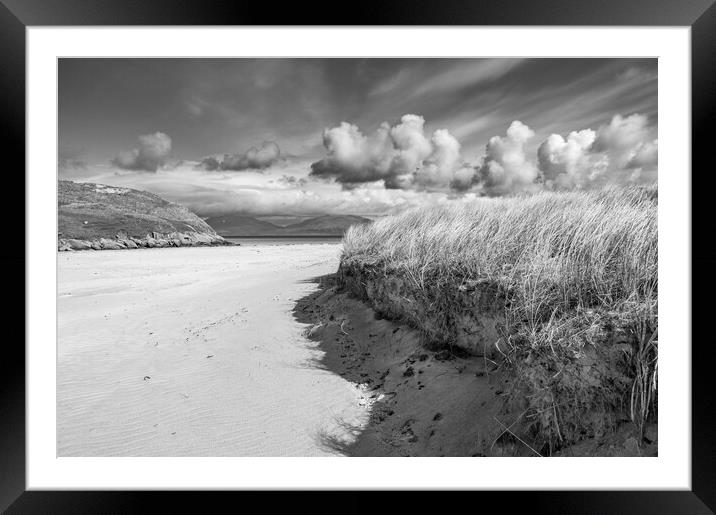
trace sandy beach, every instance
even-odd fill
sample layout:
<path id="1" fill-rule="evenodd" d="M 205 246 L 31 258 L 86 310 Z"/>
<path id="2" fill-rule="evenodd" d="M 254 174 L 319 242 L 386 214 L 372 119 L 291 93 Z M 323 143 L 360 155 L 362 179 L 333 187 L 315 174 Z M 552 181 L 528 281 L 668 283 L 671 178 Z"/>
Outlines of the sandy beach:
<path id="1" fill-rule="evenodd" d="M 58 254 L 57 447 L 59 456 L 311 456 L 334 455 L 337 451 L 325 444 L 326 437 L 350 443 L 354 436 L 346 427 L 363 428 L 370 413 L 361 388 L 319 364 L 325 353 L 305 336 L 308 325 L 297 321 L 292 313 L 296 300 L 316 290 L 317 285 L 310 279 L 336 271 L 340 249 L 338 244 L 299 244 L 295 245 L 152 249 L 129 251 L 71 252 Z"/>

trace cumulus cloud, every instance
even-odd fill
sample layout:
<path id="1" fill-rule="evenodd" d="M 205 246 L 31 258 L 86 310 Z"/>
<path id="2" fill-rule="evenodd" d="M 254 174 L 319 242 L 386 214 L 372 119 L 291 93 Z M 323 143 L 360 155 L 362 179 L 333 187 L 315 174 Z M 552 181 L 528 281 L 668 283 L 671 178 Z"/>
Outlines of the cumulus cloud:
<path id="1" fill-rule="evenodd" d="M 590 129 L 572 132 L 565 138 L 557 134 L 550 135 L 540 146 L 538 150 L 538 157 L 539 167 L 547 184 L 554 184 L 562 188 L 569 188 L 577 186 L 582 186 L 595 179 L 604 173 L 608 165 L 608 161 L 603 155 L 592 153 L 591 149 L 596 138 L 596 132 Z"/>
<path id="2" fill-rule="evenodd" d="M 538 145 L 534 142 L 535 131 L 519 120 L 513 121 L 503 135 L 490 138 L 476 166 L 468 164 L 462 156 L 460 141 L 446 129 L 438 129 L 430 135 L 426 133 L 424 117 L 409 114 L 402 117 L 400 123 L 393 126 L 384 121 L 372 134 L 365 134 L 355 125 L 345 122 L 324 131 L 323 141 L 327 156 L 311 165 L 311 176 L 333 178 L 347 190 L 362 184 L 380 181 L 388 189 L 470 192 L 493 196 L 536 190 L 543 187 L 563 189 L 591 187 L 609 182 L 638 182 L 655 178 L 658 153 L 655 129 L 643 114 L 617 115 L 596 130 L 586 129 L 570 132 L 566 137 L 553 133 Z"/>
<path id="3" fill-rule="evenodd" d="M 650 139 L 651 133 L 647 116 L 640 114 L 633 114 L 626 117 L 616 114 L 609 123 L 601 127 L 594 143 L 594 152 L 607 152 L 613 164 L 620 168 L 625 168 L 640 146 Z"/>
<path id="4" fill-rule="evenodd" d="M 436 130 L 430 137 L 424 132 L 425 119 L 421 116 L 406 113 L 395 127 L 384 121 L 372 134 L 366 135 L 355 125 L 343 121 L 339 126 L 323 130 L 323 141 L 327 156 L 311 165 L 311 175 L 318 177 L 331 177 L 349 189 L 359 184 L 380 181 L 389 189 L 400 189 L 442 187 L 448 186 L 454 174 L 462 165 L 459 142 L 445 129 Z"/>
<path id="5" fill-rule="evenodd" d="M 556 134 L 550 135 L 540 146 L 538 150 L 539 165 L 547 185 L 559 188 L 582 188 L 609 182 L 616 183 L 632 182 L 655 177 L 658 161 L 658 142 L 653 137 L 655 129 L 649 125 L 648 118 L 641 114 L 633 114 L 626 117 L 615 115 L 608 124 L 603 125 L 596 131 L 589 129 L 570 133 L 566 139 Z"/>
<path id="6" fill-rule="evenodd" d="M 119 153 L 111 162 L 116 166 L 122 169 L 129 170 L 156 172 L 158 168 L 162 165 L 171 152 L 171 138 L 167 135 L 161 132 L 157 132 L 153 134 L 141 135 L 138 137 L 139 143 L 138 147 L 129 151 Z"/>
<path id="7" fill-rule="evenodd" d="M 627 163 L 626 167 L 632 169 L 654 169 L 658 164 L 658 140 L 654 139 L 653 141 L 642 142 L 635 147 L 629 160 Z"/>
<path id="8" fill-rule="evenodd" d="M 498 195 L 530 189 L 539 173 L 537 166 L 527 157 L 526 146 L 529 140 L 535 136 L 535 132 L 522 122 L 516 120 L 511 123 L 504 136 L 493 136 L 488 142 L 481 164 L 476 170 L 476 174 L 473 179 L 486 194 L 493 195 Z"/>
<path id="9" fill-rule="evenodd" d="M 255 170 L 262 170 L 267 168 L 277 162 L 280 158 L 281 153 L 278 144 L 272 141 L 266 141 L 258 148 L 252 147 L 243 154 L 224 154 L 223 158 L 219 158 L 211 156 L 203 159 L 199 165 L 204 169 L 210 171 L 223 170 L 232 171 Z"/>

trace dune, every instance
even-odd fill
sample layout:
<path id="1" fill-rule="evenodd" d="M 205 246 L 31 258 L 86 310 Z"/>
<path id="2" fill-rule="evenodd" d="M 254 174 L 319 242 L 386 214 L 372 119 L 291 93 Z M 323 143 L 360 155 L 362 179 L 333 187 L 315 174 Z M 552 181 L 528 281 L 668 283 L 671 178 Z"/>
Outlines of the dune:
<path id="1" fill-rule="evenodd" d="M 57 450 L 59 456 L 311 456 L 334 455 L 338 452 L 324 441 L 337 439 L 349 443 L 367 422 L 369 410 L 359 386 L 319 365 L 324 352 L 305 336 L 307 325 L 300 323 L 290 314 L 296 300 L 316 290 L 312 278 L 337 270 L 340 244 L 314 244 L 290 246 L 150 249 L 135 252 L 59 253 L 57 404 Z"/>

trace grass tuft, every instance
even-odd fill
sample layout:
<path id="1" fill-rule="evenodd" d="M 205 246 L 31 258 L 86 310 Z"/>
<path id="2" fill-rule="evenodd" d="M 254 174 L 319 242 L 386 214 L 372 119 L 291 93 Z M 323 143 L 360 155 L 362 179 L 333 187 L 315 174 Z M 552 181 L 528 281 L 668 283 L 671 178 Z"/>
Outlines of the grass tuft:
<path id="1" fill-rule="evenodd" d="M 352 226 L 343 237 L 342 271 L 360 270 L 360 281 L 386 281 L 400 277 L 400 296 L 420 308 L 406 320 L 440 342 L 452 342 L 451 328 L 465 312 L 465 302 L 457 303 L 458 295 L 484 295 L 486 284 L 496 293 L 492 297 L 504 314 L 497 346 L 518 379 L 513 399 L 526 403 L 534 428 L 552 447 L 607 431 L 614 428 L 620 412 L 627 413 L 642 431 L 646 419 L 654 415 L 656 403 L 658 295 L 657 222 L 657 188 L 610 188 L 599 191 L 543 192 L 534 195 L 492 199 L 482 198 L 466 203 L 414 209 L 367 224 Z M 390 314 L 395 295 L 386 295 L 380 306 Z M 375 289 L 363 288 L 364 297 L 376 296 Z M 473 304 L 476 318 L 485 299 Z"/>

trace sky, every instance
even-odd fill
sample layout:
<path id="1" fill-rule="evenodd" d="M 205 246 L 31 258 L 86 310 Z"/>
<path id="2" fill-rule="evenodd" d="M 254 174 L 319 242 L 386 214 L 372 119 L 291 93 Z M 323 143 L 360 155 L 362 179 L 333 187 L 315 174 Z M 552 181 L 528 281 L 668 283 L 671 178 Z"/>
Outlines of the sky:
<path id="1" fill-rule="evenodd" d="M 468 202 L 477 197 L 520 194 L 543 190 L 600 188 L 606 185 L 655 182 L 658 170 L 657 59 L 486 59 L 386 58 L 346 59 L 72 59 L 59 59 L 59 98 L 58 178 L 143 189 L 182 203 L 203 217 L 238 212 L 254 215 L 385 214 L 415 206 L 451 202 Z"/>

